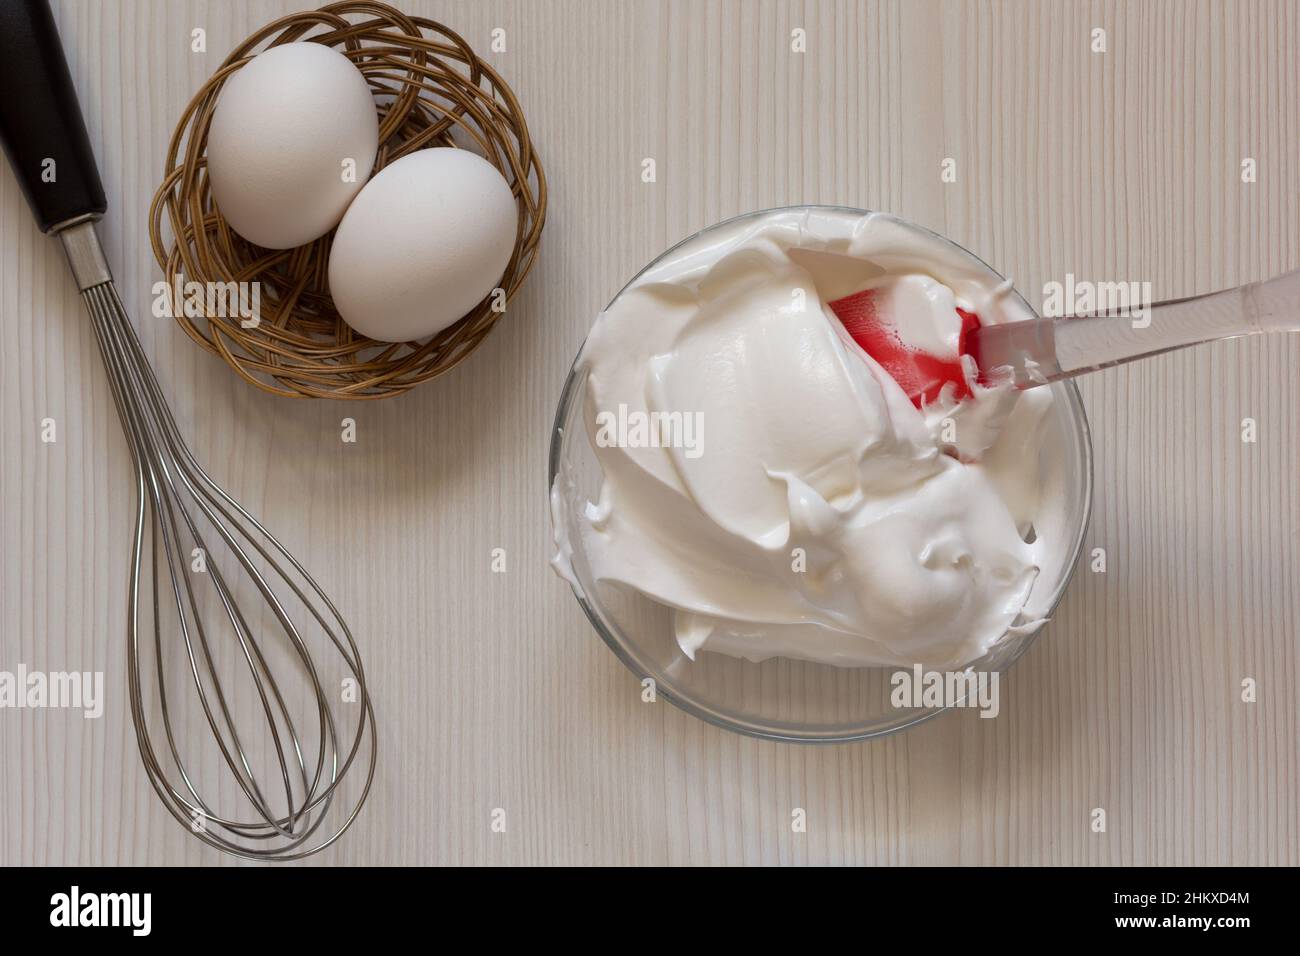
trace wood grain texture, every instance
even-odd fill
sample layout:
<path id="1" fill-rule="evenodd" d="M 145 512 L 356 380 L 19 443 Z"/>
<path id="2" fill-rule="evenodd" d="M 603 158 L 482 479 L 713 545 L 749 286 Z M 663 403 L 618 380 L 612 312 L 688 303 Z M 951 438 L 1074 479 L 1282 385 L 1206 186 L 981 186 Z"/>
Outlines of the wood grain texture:
<path id="1" fill-rule="evenodd" d="M 1053 624 L 1004 682 L 999 719 L 958 712 L 886 741 L 814 749 L 745 740 L 638 697 L 639 685 L 596 637 L 548 563 L 545 454 L 560 384 L 592 318 L 624 281 L 667 245 L 721 218 L 752 209 L 814 200 L 889 210 L 943 232 L 1012 276 L 1032 302 L 1051 278 L 1148 279 L 1158 298 L 1193 294 L 1300 267 L 1300 6 L 1293 2 L 666 2 L 404 0 L 405 8 L 445 21 L 486 52 L 492 27 L 506 28 L 507 52 L 489 55 L 521 97 L 553 190 L 539 264 L 504 324 L 465 366 L 401 399 L 372 404 L 297 403 L 256 393 L 147 307 L 157 271 L 147 248 L 146 213 L 176 116 L 228 49 L 261 24 L 304 3 L 66 0 L 55 10 L 111 202 L 101 233 L 125 298 L 199 460 L 303 557 L 358 629 L 379 701 L 383 740 L 377 788 L 356 828 L 318 862 L 388 864 L 738 864 L 743 863 L 1300 864 L 1300 492 L 1300 337 L 1223 344 L 1096 375 L 1080 383 L 1095 440 L 1097 500 L 1086 547 L 1106 549 L 1105 574 L 1081 567 Z M 102 720 L 64 711 L 0 711 L 0 864 L 228 863 L 192 840 L 163 814 L 138 765 L 124 688 L 125 558 L 133 507 L 127 456 L 92 336 L 58 247 L 38 235 L 7 166 L 0 174 L 0 667 L 106 671 L 110 693 Z M 337 440 L 342 417 L 357 419 L 357 444 Z M 192 28 L 207 29 L 208 54 L 189 53 Z M 1107 29 L 1107 53 L 1089 52 L 1091 28 Z M 1091 808 L 1107 809 L 1107 833 L 1089 832 Z M 791 808 L 807 809 L 808 833 L 791 833 Z M 1242 678 L 1258 680 L 1258 703 L 1240 702 Z M 640 182 L 641 158 L 656 158 L 657 183 Z M 958 182 L 940 182 L 942 158 L 957 159 Z M 38 440 L 44 417 L 58 421 L 57 443 Z M 1242 158 L 1257 160 L 1258 182 L 1241 183 Z M 490 812 L 507 809 L 507 833 L 490 832 Z M 490 572 L 495 547 L 507 549 L 508 573 Z M 794 27 L 807 30 L 807 53 L 790 52 Z M 1245 417 L 1258 422 L 1258 442 L 1240 441 Z"/>

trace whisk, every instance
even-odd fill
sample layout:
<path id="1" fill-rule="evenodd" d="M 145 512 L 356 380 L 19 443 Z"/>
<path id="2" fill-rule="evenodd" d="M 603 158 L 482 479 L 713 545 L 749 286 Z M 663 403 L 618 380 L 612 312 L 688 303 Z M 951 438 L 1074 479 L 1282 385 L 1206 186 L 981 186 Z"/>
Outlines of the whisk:
<path id="1" fill-rule="evenodd" d="M 207 475 L 187 447 L 119 296 L 94 227 L 107 205 L 70 75 L 47 0 L 0 3 L 0 138 L 41 230 L 59 237 L 93 324 L 113 396 L 136 466 L 137 503 L 128 596 L 128 687 L 134 728 L 147 776 L 169 812 L 202 842 L 242 858 L 283 861 L 300 859 L 333 844 L 355 820 L 373 784 L 378 747 L 373 708 L 356 642 L 341 615 L 304 568 L 262 525 Z M 219 801 L 200 794 L 199 764 L 228 770 Z M 262 599 L 258 616 L 274 618 L 268 635 L 258 636 L 241 598 L 253 590 Z M 191 721 L 206 724 L 212 735 L 203 754 L 189 752 Z M 363 784 L 343 788 L 344 778 L 353 768 L 366 775 Z M 331 653 L 330 671 L 313 654 L 313 643 Z M 179 678 L 193 692 L 183 704 L 173 692 Z M 141 603 L 144 577 L 153 581 L 146 603 Z M 247 713 L 256 715 L 257 732 L 249 733 Z M 203 618 L 217 604 L 216 627 Z M 296 679 L 289 692 L 286 670 Z"/>

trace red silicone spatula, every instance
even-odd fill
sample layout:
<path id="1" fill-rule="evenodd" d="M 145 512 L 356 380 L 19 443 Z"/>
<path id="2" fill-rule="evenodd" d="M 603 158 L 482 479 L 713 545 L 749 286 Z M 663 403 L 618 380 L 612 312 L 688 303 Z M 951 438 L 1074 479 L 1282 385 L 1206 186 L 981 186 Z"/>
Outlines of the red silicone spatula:
<path id="1" fill-rule="evenodd" d="M 893 317 L 882 312 L 876 290 L 868 289 L 827 303 L 856 343 L 891 375 L 918 408 L 936 402 L 945 386 L 953 385 L 953 398 L 959 400 L 970 397 L 971 393 L 961 359 L 936 356 L 909 346 L 902 340 Z M 969 338 L 981 327 L 977 315 L 957 307 L 961 322 L 958 344 L 959 356 L 969 354 Z"/>
<path id="2" fill-rule="evenodd" d="M 1036 320 L 982 326 L 975 315 L 958 308 L 962 322 L 958 354 L 974 359 L 979 383 L 1008 382 L 1022 390 L 1183 347 L 1263 332 L 1300 332 L 1300 269 L 1273 278 L 1208 294 L 1146 306 L 1141 315 L 1108 315 Z M 827 303 L 853 339 L 891 374 L 918 407 L 934 401 L 950 382 L 959 401 L 971 395 L 960 360 L 941 358 L 907 347 L 899 337 L 894 317 L 880 314 L 873 289 Z"/>

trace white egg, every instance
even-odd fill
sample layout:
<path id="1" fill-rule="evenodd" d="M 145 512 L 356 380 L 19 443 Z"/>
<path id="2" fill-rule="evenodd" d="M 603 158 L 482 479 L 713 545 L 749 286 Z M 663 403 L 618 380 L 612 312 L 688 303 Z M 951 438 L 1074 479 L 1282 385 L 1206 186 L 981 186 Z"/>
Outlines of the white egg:
<path id="1" fill-rule="evenodd" d="M 475 153 L 453 148 L 431 148 L 412 153 L 384 168 L 367 183 L 348 210 L 333 239 L 329 267 L 330 293 L 340 314 L 357 332 L 381 341 L 400 342 L 426 338 L 453 324 L 476 306 L 496 287 L 513 253 L 519 212 L 509 185 L 498 170 Z"/>
<path id="2" fill-rule="evenodd" d="M 271 249 L 293 248 L 319 238 L 335 226 L 364 184 L 372 169 L 378 146 L 377 110 L 364 76 L 343 54 L 313 41 L 279 45 L 259 54 L 228 78 L 222 90 L 209 129 L 207 145 L 208 170 L 215 203 L 233 230 L 253 243 Z"/>

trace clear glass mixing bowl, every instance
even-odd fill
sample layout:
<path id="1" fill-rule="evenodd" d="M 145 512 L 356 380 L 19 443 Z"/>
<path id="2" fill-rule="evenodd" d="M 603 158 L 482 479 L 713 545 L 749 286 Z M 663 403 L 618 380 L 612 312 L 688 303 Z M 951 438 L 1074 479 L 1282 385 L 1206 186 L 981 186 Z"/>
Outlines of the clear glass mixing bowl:
<path id="1" fill-rule="evenodd" d="M 639 679 L 652 678 L 658 694 L 704 721 L 750 736 L 786 741 L 834 743 L 864 739 L 903 730 L 939 714 L 948 708 L 897 708 L 890 702 L 890 677 L 898 668 L 839 667 L 781 658 L 756 663 L 702 650 L 690 661 L 676 644 L 671 610 L 631 589 L 594 580 L 582 548 L 577 522 L 587 501 L 596 499 L 602 477 L 581 416 L 587 375 L 574 361 L 559 403 L 550 447 L 548 493 L 562 469 L 566 477 L 552 511 L 554 521 L 564 522 L 574 549 L 572 566 L 580 587 L 573 593 L 599 635 Z M 1050 385 L 1054 398 L 1040 467 L 1062 505 L 1059 527 L 1041 530 L 1064 541 L 1057 560 L 1042 568 L 1027 605 L 1037 614 L 1050 617 L 1063 595 L 1081 551 L 1092 502 L 1092 448 L 1087 420 L 1078 391 L 1071 381 Z M 865 210 L 831 206 L 799 206 L 751 213 L 713 225 L 673 246 L 645 267 L 619 294 L 666 258 L 704 251 L 716 230 L 778 211 L 806 211 L 829 215 L 866 216 Z M 1005 637 L 988 655 L 969 665 L 977 670 L 1005 671 L 1043 631 L 1042 627 L 1031 634 Z M 936 236 L 1000 279 L 982 260 L 944 238 Z M 906 226 L 934 236 L 926 229 L 900 220 Z"/>

